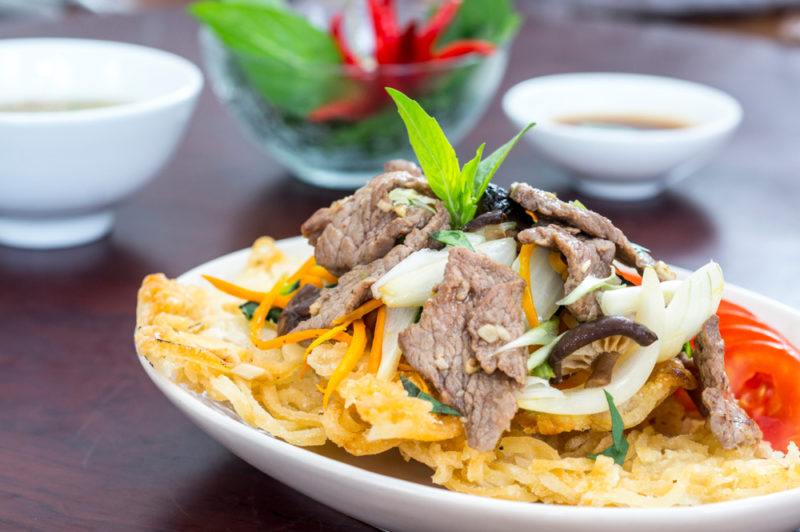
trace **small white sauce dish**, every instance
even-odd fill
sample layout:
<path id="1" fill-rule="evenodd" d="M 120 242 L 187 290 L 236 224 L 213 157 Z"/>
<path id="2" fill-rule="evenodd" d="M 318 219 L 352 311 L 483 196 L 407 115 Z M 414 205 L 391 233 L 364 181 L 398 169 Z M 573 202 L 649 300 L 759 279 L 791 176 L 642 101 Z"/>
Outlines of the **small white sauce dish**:
<path id="1" fill-rule="evenodd" d="M 621 200 L 637 200 L 656 196 L 668 186 L 698 170 L 730 136 L 741 122 L 742 110 L 738 102 L 726 93 L 704 85 L 672 78 L 622 73 L 575 73 L 531 78 L 512 87 L 503 97 L 503 108 L 510 120 L 520 127 L 532 121 L 538 124 L 526 138 L 543 158 L 566 172 L 580 191 L 592 196 Z M 682 127 L 671 129 L 643 129 L 575 126 L 564 122 L 580 116 L 589 117 L 610 116 L 661 119 L 681 123 Z"/>
<path id="2" fill-rule="evenodd" d="M 170 53 L 136 45 L 103 41 L 68 39 L 14 39 L 0 41 L 0 194 L 0 244 L 18 247 L 42 249 L 74 246 L 95 240 L 106 234 L 113 226 L 113 208 L 153 178 L 168 161 L 182 137 L 203 84 L 202 73 L 191 62 Z M 57 106 L 68 103 L 95 107 L 73 110 L 59 110 Z"/>

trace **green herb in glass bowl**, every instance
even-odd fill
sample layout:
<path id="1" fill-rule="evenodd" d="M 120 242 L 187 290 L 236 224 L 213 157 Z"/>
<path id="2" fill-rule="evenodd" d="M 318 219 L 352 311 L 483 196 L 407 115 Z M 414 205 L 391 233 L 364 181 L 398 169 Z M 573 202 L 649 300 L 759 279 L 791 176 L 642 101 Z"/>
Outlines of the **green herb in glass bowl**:
<path id="1" fill-rule="evenodd" d="M 347 4 L 368 13 L 332 11 L 320 12 L 328 7 L 315 3 L 312 11 L 307 2 L 284 3 L 277 0 L 202 1 L 191 6 L 189 11 L 204 25 L 200 41 L 214 91 L 258 144 L 301 179 L 328 188 L 355 188 L 380 171 L 384 161 L 414 156 L 408 146 L 406 132 L 384 87 L 393 87 L 414 98 L 436 117 L 451 140 L 457 142 L 474 126 L 495 93 L 507 64 L 507 48 L 520 22 L 509 0 L 444 0 L 432 10 L 428 1 L 356 0 Z M 372 40 L 372 45 L 360 47 L 354 44 Z"/>

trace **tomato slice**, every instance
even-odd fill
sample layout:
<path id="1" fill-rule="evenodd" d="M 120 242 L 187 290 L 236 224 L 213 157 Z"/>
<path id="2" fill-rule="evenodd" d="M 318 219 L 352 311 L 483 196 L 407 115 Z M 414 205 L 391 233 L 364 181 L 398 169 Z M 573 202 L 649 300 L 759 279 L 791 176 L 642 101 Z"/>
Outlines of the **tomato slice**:
<path id="1" fill-rule="evenodd" d="M 778 333 L 771 329 L 745 324 L 739 324 L 719 328 L 725 342 L 726 348 L 729 348 L 740 343 L 746 343 L 756 341 L 774 342 L 784 345 L 785 349 L 790 350 L 791 349 L 784 338 Z"/>
<path id="2" fill-rule="evenodd" d="M 745 308 L 741 306 L 731 302 L 727 300 L 722 300 L 718 308 L 718 314 L 731 314 L 740 315 L 746 317 L 751 317 L 755 318 L 754 314 Z"/>
<path id="3" fill-rule="evenodd" d="M 760 340 L 747 341 L 726 347 L 725 365 L 731 381 L 732 390 L 741 405 L 760 427 L 766 440 L 770 442 L 775 449 L 785 451 L 790 441 L 800 442 L 800 360 L 791 354 L 783 342 Z"/>

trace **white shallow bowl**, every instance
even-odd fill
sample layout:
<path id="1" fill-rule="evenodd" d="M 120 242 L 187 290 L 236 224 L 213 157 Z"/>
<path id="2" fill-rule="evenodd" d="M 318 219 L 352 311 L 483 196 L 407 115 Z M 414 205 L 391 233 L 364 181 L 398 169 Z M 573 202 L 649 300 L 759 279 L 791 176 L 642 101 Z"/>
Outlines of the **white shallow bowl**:
<path id="1" fill-rule="evenodd" d="M 632 200 L 655 196 L 666 187 L 698 170 L 730 136 L 741 121 L 743 110 L 734 98 L 714 88 L 678 79 L 622 73 L 574 73 L 533 78 L 513 86 L 503 97 L 503 108 L 510 120 L 520 127 L 532 121 L 538 126 L 525 137 L 542 157 L 566 171 L 580 190 L 589 195 L 613 199 Z M 649 116 L 675 119 L 690 125 L 681 129 L 642 131 L 602 128 L 577 127 L 561 123 L 561 119 L 584 115 L 606 115 Z"/>
<path id="2" fill-rule="evenodd" d="M 570 531 L 617 532 L 622 529 L 673 532 L 677 530 L 701 530 L 705 532 L 784 531 L 800 527 L 800 489 L 736 501 L 684 508 L 641 509 L 574 507 L 506 501 L 458 493 L 439 488 L 430 483 L 430 471 L 414 463 L 406 463 L 395 453 L 357 458 L 330 447 L 313 450 L 293 446 L 247 425 L 228 409 L 181 387 L 156 371 L 144 358 L 140 357 L 141 364 L 157 387 L 198 426 L 235 454 L 260 470 L 299 491 L 346 514 L 382 529 L 397 531 L 457 530 L 463 532 L 494 530 L 563 532 Z M 782 304 L 741 288 L 727 286 L 725 297 L 747 307 L 774 326 L 794 342 L 800 343 L 800 313 Z M 182 283 L 203 285 L 202 273 L 230 279 L 243 269 L 250 251 L 240 250 L 197 267 L 179 277 Z M 299 237 L 281 241 L 277 244 L 288 256 L 302 259 L 311 255 L 311 248 Z"/>
<path id="3" fill-rule="evenodd" d="M 135 45 L 103 41 L 67 39 L 14 39 L 0 41 L 0 106 L 28 102 L 99 101 L 120 103 L 109 107 L 53 112 L 0 112 L 0 243 L 19 247 L 44 248 L 72 246 L 97 239 L 109 231 L 113 220 L 113 207 L 153 178 L 169 159 L 182 136 L 204 81 L 199 69 L 188 61 L 171 53 Z"/>

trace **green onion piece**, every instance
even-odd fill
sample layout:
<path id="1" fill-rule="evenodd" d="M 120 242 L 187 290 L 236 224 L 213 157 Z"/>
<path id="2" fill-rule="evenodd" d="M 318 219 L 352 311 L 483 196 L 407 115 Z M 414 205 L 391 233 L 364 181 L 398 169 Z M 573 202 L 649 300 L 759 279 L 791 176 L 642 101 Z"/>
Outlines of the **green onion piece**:
<path id="1" fill-rule="evenodd" d="M 475 250 L 464 232 L 459 230 L 444 230 L 433 233 L 433 238 L 451 247 L 463 247 L 475 252 Z"/>
<path id="2" fill-rule="evenodd" d="M 609 406 L 612 424 L 612 445 L 608 448 L 598 454 L 589 454 L 588 458 L 595 459 L 600 455 L 611 457 L 617 465 L 623 465 L 628 451 L 629 445 L 624 435 L 624 422 L 614 402 L 612 395 L 604 390 L 605 395 Z"/>
<path id="3" fill-rule="evenodd" d="M 555 377 L 554 371 L 548 362 L 543 362 L 537 366 L 531 371 L 530 375 L 536 377 L 544 379 L 550 379 Z"/>
<path id="4" fill-rule="evenodd" d="M 280 295 L 288 295 L 290 294 L 299 288 L 300 283 L 299 279 L 293 283 L 289 285 L 290 284 L 285 284 L 280 290 Z"/>

